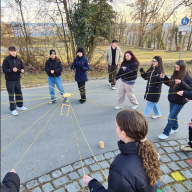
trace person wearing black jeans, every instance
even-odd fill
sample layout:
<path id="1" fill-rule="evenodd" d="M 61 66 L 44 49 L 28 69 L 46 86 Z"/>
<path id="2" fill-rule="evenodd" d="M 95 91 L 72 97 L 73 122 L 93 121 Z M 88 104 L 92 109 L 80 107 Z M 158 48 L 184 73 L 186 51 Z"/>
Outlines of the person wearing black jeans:
<path id="1" fill-rule="evenodd" d="M 1 183 L 1 189 L 0 191 L 3 192 L 19 192 L 20 188 L 20 179 L 18 175 L 16 174 L 15 170 L 12 169 L 11 171 L 6 174 L 2 182 Z"/>
<path id="2" fill-rule="evenodd" d="M 189 127 L 189 141 L 187 146 L 183 145 L 180 146 L 180 149 L 184 151 L 187 151 L 192 152 L 192 120 L 191 118 L 191 122 L 188 123 Z M 177 94 L 186 98 L 190 100 L 192 100 L 192 92 L 186 91 L 181 91 L 177 92 Z"/>
<path id="3" fill-rule="evenodd" d="M 78 55 L 74 60 L 70 68 L 73 70 L 76 69 L 75 77 L 75 81 L 77 81 L 77 82 L 81 97 L 81 99 L 79 100 L 82 105 L 86 100 L 86 97 L 85 82 L 88 81 L 87 76 L 87 71 L 89 70 L 89 66 L 87 58 L 84 56 L 84 52 L 83 48 L 78 48 L 78 53 L 77 53 Z"/>
<path id="4" fill-rule="evenodd" d="M 8 48 L 9 52 L 10 55 L 5 58 L 3 62 L 2 69 L 3 67 L 3 73 L 5 73 L 5 76 L 7 91 L 9 95 L 10 109 L 12 113 L 12 115 L 18 115 L 18 112 L 16 111 L 16 107 L 19 110 L 27 110 L 27 108 L 23 106 L 23 98 L 21 89 L 20 78 L 21 78 L 20 73 L 24 73 L 24 67 L 21 59 L 18 58 L 16 54 L 16 48 L 13 46 L 12 46 Z M 14 96 L 15 94 L 16 102 L 15 104 Z"/>

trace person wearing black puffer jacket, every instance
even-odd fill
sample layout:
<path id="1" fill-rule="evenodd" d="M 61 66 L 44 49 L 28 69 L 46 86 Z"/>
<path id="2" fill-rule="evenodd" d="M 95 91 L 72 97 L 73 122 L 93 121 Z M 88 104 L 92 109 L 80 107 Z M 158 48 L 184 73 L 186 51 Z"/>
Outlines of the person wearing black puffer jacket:
<path id="1" fill-rule="evenodd" d="M 132 104 L 132 109 L 136 109 L 137 108 L 139 104 L 134 94 L 133 93 L 134 86 L 137 78 L 137 74 L 138 70 L 139 62 L 135 56 L 132 51 L 126 51 L 124 55 L 124 61 L 123 61 L 119 70 L 114 80 L 116 82 L 119 78 L 121 79 L 120 84 L 118 90 L 118 106 L 115 107 L 116 110 L 123 108 L 123 106 L 125 98 L 125 94 L 127 94 L 127 96 Z"/>
<path id="2" fill-rule="evenodd" d="M 15 170 L 12 169 L 10 173 L 9 171 L 5 176 L 2 182 L 1 183 L 1 192 L 19 192 L 20 188 L 20 179 L 18 175 L 16 174 Z"/>
<path id="3" fill-rule="evenodd" d="M 55 50 L 50 50 L 50 58 L 46 61 L 45 66 L 45 70 L 48 76 L 48 81 L 49 89 L 51 97 L 51 102 L 50 100 L 49 104 L 52 104 L 56 102 L 55 93 L 55 83 L 62 96 L 65 92 L 63 88 L 61 76 L 62 66 L 60 59 L 57 56 L 56 58 L 56 54 Z M 68 103 L 68 99 L 66 98 L 64 98 L 64 102 Z"/>
<path id="4" fill-rule="evenodd" d="M 118 154 L 112 163 L 109 170 L 109 174 L 107 178 L 108 184 L 108 189 L 105 189 L 103 185 L 95 179 L 90 177 L 86 174 L 83 178 L 84 184 L 88 185 L 91 192 L 156 192 L 157 188 L 157 182 L 160 178 L 160 164 L 159 157 L 158 153 L 153 145 L 146 137 L 148 130 L 148 124 L 146 119 L 144 115 L 140 112 L 136 110 L 131 109 L 127 110 L 124 110 L 118 113 L 116 117 L 116 133 L 120 140 L 118 143 L 120 154 Z"/>
<path id="5" fill-rule="evenodd" d="M 163 67 L 162 58 L 159 56 L 155 56 L 152 61 L 152 65 L 151 66 L 147 71 L 146 74 L 143 70 L 143 68 L 140 69 L 142 79 L 148 80 L 145 94 L 144 99 L 148 100 L 146 108 L 144 112 L 146 119 L 152 110 L 153 108 L 154 114 L 151 118 L 155 119 L 161 116 L 161 113 L 160 108 L 158 103 L 161 93 L 162 81 L 160 77 L 160 74 L 165 72 L 164 71 Z"/>
<path id="6" fill-rule="evenodd" d="M 3 73 L 5 73 L 5 76 L 7 91 L 9 95 L 10 108 L 12 115 L 18 115 L 18 112 L 15 110 L 27 110 L 27 108 L 23 106 L 23 97 L 21 89 L 20 78 L 21 78 L 20 73 L 24 73 L 24 66 L 21 59 L 17 57 L 17 52 L 15 47 L 13 46 L 12 46 L 8 48 L 9 52 L 10 55 L 5 58 L 2 65 Z M 14 101 L 14 97 L 15 95 L 15 99 Z M 15 101 L 16 99 L 16 103 Z"/>
<path id="7" fill-rule="evenodd" d="M 180 149 L 184 151 L 191 152 L 192 152 L 192 120 L 191 118 L 191 122 L 188 123 L 189 127 L 189 141 L 187 146 L 183 145 L 180 146 Z M 186 91 L 181 91 L 177 92 L 177 94 L 186 98 L 190 100 L 192 100 L 192 92 Z"/>
<path id="8" fill-rule="evenodd" d="M 158 136 L 158 138 L 163 139 L 167 139 L 170 133 L 171 134 L 178 132 L 178 115 L 181 110 L 188 101 L 185 97 L 177 95 L 177 91 L 178 92 L 182 90 L 187 91 L 192 91 L 192 78 L 190 70 L 188 69 L 186 64 L 185 61 L 181 60 L 180 60 L 176 62 L 175 67 L 173 74 L 170 79 L 165 75 L 162 73 L 160 76 L 165 84 L 170 87 L 168 97 L 168 99 L 170 103 L 170 113 L 168 118 L 168 122 L 162 134 Z"/>

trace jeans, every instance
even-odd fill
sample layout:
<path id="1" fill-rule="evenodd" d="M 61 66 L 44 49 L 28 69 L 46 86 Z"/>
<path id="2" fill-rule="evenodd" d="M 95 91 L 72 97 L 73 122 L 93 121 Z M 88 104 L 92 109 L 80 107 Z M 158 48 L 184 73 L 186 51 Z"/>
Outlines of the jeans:
<path id="1" fill-rule="evenodd" d="M 170 113 L 168 118 L 168 122 L 164 130 L 163 134 L 167 135 L 168 137 L 169 135 L 169 134 L 171 130 L 171 129 L 176 130 L 178 129 L 178 120 L 177 122 L 178 118 L 177 117 L 179 113 L 183 107 L 185 105 L 174 104 L 176 103 L 170 103 Z"/>
<path id="2" fill-rule="evenodd" d="M 10 110 L 12 111 L 16 109 L 16 105 L 19 107 L 22 107 L 23 105 L 23 98 L 21 89 L 20 80 L 16 80 L 18 81 L 6 81 L 6 85 L 8 94 L 9 94 Z M 14 96 L 16 100 L 16 102 L 15 104 Z"/>
<path id="3" fill-rule="evenodd" d="M 148 101 L 147 104 L 146 108 L 143 114 L 145 114 L 143 115 L 147 118 L 150 113 L 152 110 L 153 109 L 155 116 L 161 116 L 161 112 L 159 106 L 159 104 L 155 102 L 152 102 Z"/>
<path id="4" fill-rule="evenodd" d="M 188 143 L 192 149 L 192 127 L 189 126 L 189 143 Z M 192 122 L 192 119 L 191 120 Z"/>
<path id="5" fill-rule="evenodd" d="M 57 87 L 60 92 L 61 96 L 62 95 L 65 93 L 63 88 L 62 83 L 61 76 L 56 77 L 52 77 L 48 76 L 48 81 L 49 89 L 51 97 L 51 100 L 54 102 L 56 102 L 55 95 L 55 91 L 54 87 L 55 89 L 55 83 Z M 66 98 L 63 100 L 67 100 L 67 98 Z"/>

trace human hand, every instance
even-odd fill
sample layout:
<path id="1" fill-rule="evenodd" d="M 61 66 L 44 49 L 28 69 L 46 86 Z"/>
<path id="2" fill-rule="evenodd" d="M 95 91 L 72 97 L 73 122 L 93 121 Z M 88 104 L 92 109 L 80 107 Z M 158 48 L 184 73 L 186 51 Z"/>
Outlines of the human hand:
<path id="1" fill-rule="evenodd" d="M 184 98 L 188 101 L 187 102 L 191 101 L 187 98 Z"/>
<path id="2" fill-rule="evenodd" d="M 183 96 L 183 92 L 185 91 L 181 91 L 177 92 L 178 95 Z"/>
<path id="3" fill-rule="evenodd" d="M 16 173 L 16 172 L 13 168 L 10 172 Z"/>
<path id="4" fill-rule="evenodd" d="M 108 181 L 108 176 L 110 175 L 107 175 L 106 180 L 107 183 Z"/>
<path id="5" fill-rule="evenodd" d="M 123 70 L 127 67 L 122 66 L 124 67 L 122 67 L 123 69 Z"/>
<path id="6" fill-rule="evenodd" d="M 165 74 L 161 73 L 160 76 L 160 78 L 164 78 L 165 76 Z"/>
<path id="7" fill-rule="evenodd" d="M 15 66 L 13 69 L 14 72 L 17 72 L 17 68 Z"/>
<path id="8" fill-rule="evenodd" d="M 190 122 L 186 123 L 192 128 L 192 121 Z"/>
<path id="9" fill-rule="evenodd" d="M 177 79 L 175 79 L 175 83 L 178 84 L 182 83 L 181 82 L 181 80 Z"/>
<path id="10" fill-rule="evenodd" d="M 24 73 L 24 69 L 21 69 L 21 73 Z"/>
<path id="11" fill-rule="evenodd" d="M 118 80 L 114 79 L 114 83 L 115 82 Z"/>
<path id="12" fill-rule="evenodd" d="M 50 74 L 54 74 L 54 70 L 49 71 L 52 73 Z"/>
<path id="13" fill-rule="evenodd" d="M 83 177 L 83 181 L 85 185 L 89 185 L 88 184 L 92 179 L 90 176 L 86 175 Z"/>

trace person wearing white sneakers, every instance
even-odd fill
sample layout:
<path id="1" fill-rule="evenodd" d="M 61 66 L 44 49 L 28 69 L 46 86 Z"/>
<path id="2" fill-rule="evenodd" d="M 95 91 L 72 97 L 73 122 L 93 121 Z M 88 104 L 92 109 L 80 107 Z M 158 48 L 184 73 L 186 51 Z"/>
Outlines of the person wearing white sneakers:
<path id="1" fill-rule="evenodd" d="M 162 79 L 160 78 L 160 74 L 165 72 L 164 71 L 162 59 L 160 56 L 155 56 L 152 61 L 152 65 L 150 67 L 146 72 L 142 70 L 144 69 L 142 68 L 140 68 L 141 76 L 143 79 L 148 81 L 145 94 L 144 99 L 148 101 L 147 104 L 146 108 L 143 114 L 144 114 L 146 118 L 147 118 L 151 111 L 153 110 L 155 115 L 152 116 L 153 119 L 158 119 L 156 118 L 161 117 L 161 113 L 158 102 L 160 98 L 161 92 L 162 83 Z"/>
<path id="2" fill-rule="evenodd" d="M 21 59 L 17 57 L 17 52 L 15 47 L 13 46 L 12 46 L 8 48 L 9 52 L 10 55 L 5 58 L 2 65 L 3 73 L 5 73 L 5 76 L 7 91 L 9 95 L 10 108 L 12 115 L 18 115 L 18 113 L 16 110 L 17 107 L 17 110 L 27 110 L 27 108 L 23 106 L 23 98 L 21 89 L 20 78 L 21 78 L 20 73 L 24 73 L 24 67 Z M 16 101 L 15 103 L 14 97 L 15 97 Z"/>
<path id="3" fill-rule="evenodd" d="M 137 78 L 137 74 L 138 70 L 139 62 L 135 56 L 132 51 L 126 51 L 124 55 L 124 59 L 118 72 L 114 79 L 115 83 L 120 77 L 120 84 L 118 90 L 118 106 L 115 107 L 116 110 L 123 108 L 123 106 L 125 98 L 125 94 L 127 94 L 127 96 L 131 103 L 133 104 L 132 109 L 136 109 L 137 108 L 139 104 L 134 94 L 133 93 L 134 86 Z"/>
<path id="4" fill-rule="evenodd" d="M 170 103 L 170 113 L 168 118 L 168 122 L 162 134 L 158 136 L 158 138 L 162 139 L 166 139 L 170 136 L 168 135 L 171 134 L 178 132 L 178 118 L 177 116 L 184 106 L 188 101 L 184 96 L 180 96 L 176 93 L 182 90 L 187 91 L 192 91 L 192 78 L 190 70 L 188 69 L 186 64 L 185 61 L 181 60 L 180 60 L 176 62 L 174 72 L 173 70 L 173 74 L 170 79 L 165 75 L 162 73 L 160 76 L 165 84 L 169 86 L 170 86 L 168 97 L 168 99 Z"/>
<path id="5" fill-rule="evenodd" d="M 118 64 L 120 64 L 122 60 L 122 52 L 120 48 L 120 47 L 116 46 L 118 45 L 118 41 L 117 40 L 113 40 L 112 42 L 112 46 L 108 47 L 105 54 L 105 61 L 108 65 L 109 81 L 109 85 L 111 86 L 112 90 L 113 90 L 117 89 L 115 87 L 116 82 L 114 80 L 115 75 L 117 74 L 118 68 Z"/>

